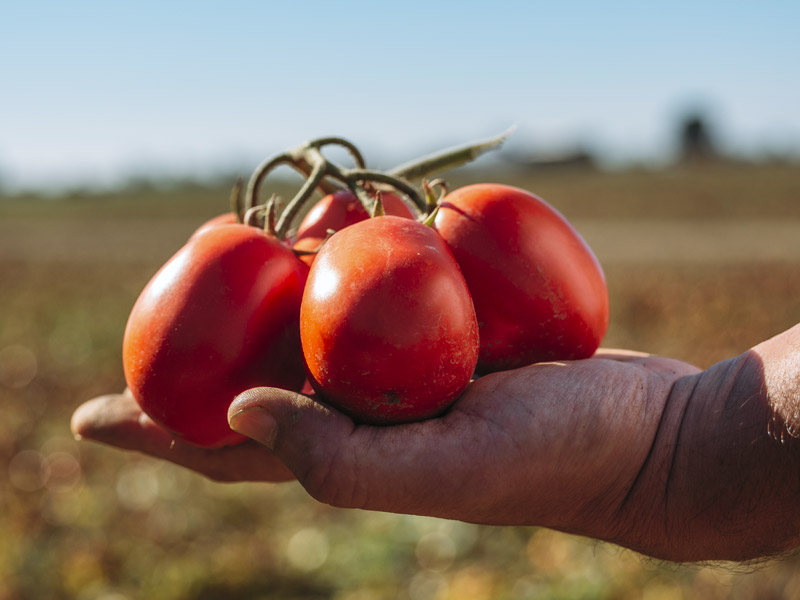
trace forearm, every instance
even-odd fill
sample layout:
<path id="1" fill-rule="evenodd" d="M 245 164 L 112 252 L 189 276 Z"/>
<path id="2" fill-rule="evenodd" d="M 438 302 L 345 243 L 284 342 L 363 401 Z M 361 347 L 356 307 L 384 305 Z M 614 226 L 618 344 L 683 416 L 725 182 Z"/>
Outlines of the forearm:
<path id="1" fill-rule="evenodd" d="M 717 364 L 703 372 L 676 380 L 664 411 L 653 448 L 622 510 L 642 512 L 640 522 L 648 524 L 637 532 L 638 544 L 643 551 L 673 560 L 689 561 L 715 559 L 743 560 L 784 552 L 800 545 L 800 440 L 789 434 L 800 430 L 800 325 L 735 358 Z"/>

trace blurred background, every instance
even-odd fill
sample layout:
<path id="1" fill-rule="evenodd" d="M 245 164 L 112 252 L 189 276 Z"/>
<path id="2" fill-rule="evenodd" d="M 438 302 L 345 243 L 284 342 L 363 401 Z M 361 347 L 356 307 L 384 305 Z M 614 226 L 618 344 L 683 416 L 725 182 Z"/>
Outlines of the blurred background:
<path id="1" fill-rule="evenodd" d="M 473 181 L 497 181 L 529 188 L 565 214 L 593 247 L 606 271 L 613 315 L 605 344 L 668 355 L 706 367 L 800 322 L 800 40 L 796 34 L 800 5 L 791 1 L 709 2 L 371 2 L 23 2 L 12 0 L 0 7 L 0 580 L 0 600 L 71 598 L 91 600 L 255 598 L 377 600 L 580 598 L 779 598 L 800 596 L 800 563 L 791 557 L 756 565 L 667 565 L 606 544 L 536 528 L 489 528 L 433 519 L 332 509 L 310 500 L 298 485 L 215 484 L 182 469 L 141 456 L 73 441 L 68 425 L 70 414 L 85 398 L 124 387 L 119 350 L 127 314 L 146 281 L 202 221 L 227 210 L 230 186 L 267 157 L 315 136 L 340 135 L 359 145 L 372 167 L 388 168 L 418 155 L 518 128 L 502 149 L 467 167 L 443 173 L 452 187 Z M 285 176 L 271 182 L 282 193 L 299 182 Z"/>

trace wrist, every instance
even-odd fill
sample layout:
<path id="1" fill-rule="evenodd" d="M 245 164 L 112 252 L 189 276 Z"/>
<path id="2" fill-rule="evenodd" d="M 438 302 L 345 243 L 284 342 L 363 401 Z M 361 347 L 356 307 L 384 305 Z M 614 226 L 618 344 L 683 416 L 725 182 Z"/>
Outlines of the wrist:
<path id="1" fill-rule="evenodd" d="M 761 352 L 750 350 L 740 356 L 717 364 L 703 372 L 677 380 L 671 389 L 652 449 L 623 508 L 636 514 L 631 521 L 638 523 L 634 544 L 626 544 L 653 556 L 679 561 L 720 560 L 745 560 L 784 552 L 800 543 L 800 525 L 796 524 L 796 508 L 800 499 L 800 441 L 779 433 L 784 417 L 775 413 Z"/>

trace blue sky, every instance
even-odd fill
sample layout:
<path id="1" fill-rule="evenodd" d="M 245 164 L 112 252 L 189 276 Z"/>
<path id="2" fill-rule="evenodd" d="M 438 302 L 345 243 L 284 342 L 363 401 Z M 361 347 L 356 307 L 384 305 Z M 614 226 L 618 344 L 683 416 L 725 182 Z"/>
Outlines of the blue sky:
<path id="1" fill-rule="evenodd" d="M 508 146 L 521 150 L 557 150 L 581 143 L 606 153 L 611 161 L 659 161 L 669 155 L 677 117 L 696 106 L 707 112 L 725 146 L 738 153 L 755 153 L 766 149 L 800 151 L 800 3 L 793 0 L 752 2 L 694 1 L 653 2 L 525 1 L 285 2 L 83 1 L 57 2 L 6 0 L 0 8 L 0 183 L 25 187 L 111 183 L 132 173 L 218 174 L 237 167 L 249 171 L 263 158 L 314 136 L 341 135 L 358 144 L 379 168 L 434 149 L 496 134 L 514 123 L 518 128 Z"/>

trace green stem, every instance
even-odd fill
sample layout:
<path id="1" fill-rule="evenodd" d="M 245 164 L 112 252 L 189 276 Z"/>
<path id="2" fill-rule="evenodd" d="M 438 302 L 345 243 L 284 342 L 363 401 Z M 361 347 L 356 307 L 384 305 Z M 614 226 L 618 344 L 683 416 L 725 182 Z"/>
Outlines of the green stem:
<path id="1" fill-rule="evenodd" d="M 375 200 L 367 190 L 362 186 L 360 182 L 354 179 L 349 179 L 344 177 L 340 180 L 345 183 L 348 189 L 353 193 L 367 213 L 367 214 L 371 214 Z"/>
<path id="2" fill-rule="evenodd" d="M 427 214 L 431 208 L 422 194 L 407 180 L 420 178 L 439 170 L 452 168 L 470 162 L 482 154 L 501 145 L 513 130 L 509 130 L 500 136 L 437 153 L 395 168 L 387 173 L 366 169 L 364 157 L 355 145 L 340 137 L 326 137 L 310 141 L 294 149 L 267 160 L 257 167 L 248 183 L 243 207 L 239 207 L 239 199 L 236 200 L 237 214 L 250 212 L 258 204 L 258 192 L 264 180 L 271 171 L 282 165 L 288 165 L 307 177 L 302 187 L 281 213 L 275 226 L 275 233 L 281 240 L 285 238 L 293 221 L 317 188 L 326 193 L 332 193 L 345 187 L 351 190 L 362 203 L 369 214 L 374 214 L 376 201 L 363 186 L 362 182 L 374 182 L 390 186 L 397 190 L 410 201 L 410 207 L 418 216 Z M 321 148 L 330 145 L 339 145 L 349 152 L 357 167 L 352 169 L 344 169 L 329 161 L 322 155 Z"/>
<path id="3" fill-rule="evenodd" d="M 258 191 L 262 183 L 270 172 L 279 166 L 286 164 L 293 165 L 293 158 L 291 153 L 284 153 L 267 160 L 258 166 L 249 180 L 245 197 L 245 203 L 244 210 L 246 212 L 256 206 Z"/>
<path id="4" fill-rule="evenodd" d="M 253 221 L 258 218 L 258 214 L 264 212 L 265 208 L 262 204 L 258 206 L 255 206 L 247 210 L 244 214 L 242 220 L 242 224 L 249 226 L 257 226 L 257 223 Z"/>
<path id="5" fill-rule="evenodd" d="M 238 176 L 231 191 L 230 198 L 230 204 L 231 210 L 236 216 L 237 223 L 242 223 L 243 216 L 242 215 L 242 210 L 241 197 L 243 186 L 243 178 Z"/>
<path id="6" fill-rule="evenodd" d="M 314 168 L 306 159 L 302 154 L 298 154 L 295 161 L 292 166 L 301 174 L 307 177 L 311 174 Z M 343 189 L 342 185 L 335 181 L 323 179 L 317 187 L 325 194 L 332 194 Z"/>
<path id="7" fill-rule="evenodd" d="M 364 169 L 350 169 L 342 172 L 346 180 L 351 179 L 357 181 L 371 181 L 388 185 L 398 190 L 408 197 L 412 201 L 416 214 L 424 213 L 426 206 L 426 202 L 418 190 L 406 180 L 396 176 L 379 171 Z"/>
<path id="8" fill-rule="evenodd" d="M 498 147 L 510 136 L 515 128 L 511 128 L 501 135 L 485 140 L 438 152 L 409 162 L 391 169 L 388 174 L 398 178 L 410 180 L 420 179 L 435 172 L 460 166 L 474 160 L 481 155 Z M 249 181 L 245 197 L 244 212 L 256 205 L 259 188 L 270 171 L 280 165 L 287 164 L 307 177 L 312 173 L 314 167 L 305 156 L 310 147 L 319 150 L 322 146 L 335 144 L 344 147 L 354 158 L 357 169 L 365 169 L 365 161 L 357 147 L 345 139 L 337 137 L 327 137 L 310 141 L 293 150 L 269 159 L 257 167 Z M 319 189 L 325 193 L 333 193 L 346 187 L 335 181 L 329 181 L 323 178 L 318 184 Z"/>
<path id="9" fill-rule="evenodd" d="M 276 235 L 280 240 L 284 240 L 287 234 L 292 221 L 297 214 L 316 189 L 325 176 L 328 170 L 328 162 L 320 155 L 316 162 L 312 172 L 305 182 L 303 186 L 282 212 L 276 226 Z"/>
<path id="10" fill-rule="evenodd" d="M 350 154 L 354 160 L 357 169 L 366 169 L 366 162 L 361 153 L 356 146 L 347 140 L 339 137 L 328 137 L 326 138 L 320 138 L 308 143 L 307 146 L 315 148 L 319 150 L 323 147 L 329 145 L 338 145 L 344 147 Z"/>
<path id="11" fill-rule="evenodd" d="M 394 176 L 412 180 L 416 180 L 436 172 L 457 167 L 472 161 L 481 155 L 502 145 L 516 128 L 512 127 L 500 135 L 489 139 L 442 151 L 401 165 L 390 170 L 389 174 Z"/>
<path id="12" fill-rule="evenodd" d="M 294 149 L 269 159 L 264 162 L 256 168 L 248 184 L 245 200 L 244 210 L 247 211 L 258 203 L 258 192 L 264 180 L 271 171 L 282 165 L 289 165 L 306 177 L 310 177 L 314 171 L 317 163 L 311 164 L 306 156 L 311 148 L 319 153 L 319 149 L 325 146 L 332 145 L 341 146 L 347 150 L 353 158 L 357 168 L 365 168 L 366 164 L 362 154 L 354 144 L 342 138 L 336 137 L 327 137 L 310 141 Z M 325 193 L 333 193 L 342 187 L 333 184 L 321 178 L 316 185 Z"/>

